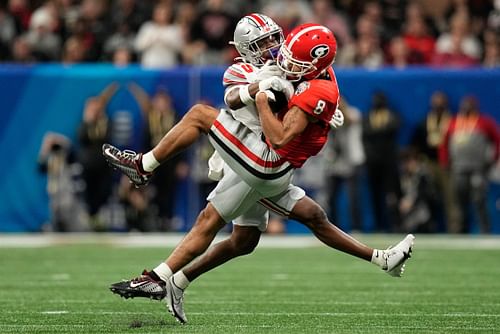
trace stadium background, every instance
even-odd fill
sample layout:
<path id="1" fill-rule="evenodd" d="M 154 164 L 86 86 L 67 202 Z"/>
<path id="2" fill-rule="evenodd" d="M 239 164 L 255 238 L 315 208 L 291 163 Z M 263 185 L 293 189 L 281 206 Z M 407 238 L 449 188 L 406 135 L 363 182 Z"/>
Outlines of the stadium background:
<path id="1" fill-rule="evenodd" d="M 80 65 L 69 68 L 58 65 L 42 65 L 26 67 L 15 65 L 0 66 L 0 98 L 2 102 L 0 132 L 0 156 L 9 158 L 4 164 L 0 184 L 0 230 L 9 232 L 38 231 L 49 218 L 46 179 L 37 170 L 37 157 L 44 134 L 49 131 L 62 133 L 76 141 L 76 128 L 81 120 L 82 106 L 87 97 L 98 94 L 109 83 L 115 81 L 123 87 L 134 80 L 150 92 L 160 85 L 166 87 L 174 99 L 176 110 L 186 112 L 191 105 L 200 100 L 207 100 L 216 105 L 222 105 L 223 88 L 220 81 L 224 68 L 183 68 L 166 71 L 144 70 L 136 66 L 118 70 L 110 65 Z M 402 71 L 391 69 L 372 71 L 360 69 L 353 70 L 343 69 L 337 70 L 339 84 L 341 89 L 352 103 L 362 110 L 367 110 L 370 104 L 372 92 L 380 90 L 387 92 L 391 107 L 401 112 L 403 123 L 400 133 L 400 145 L 406 145 L 416 125 L 425 116 L 430 95 L 439 88 L 449 94 L 452 110 L 456 109 L 460 97 L 466 94 L 474 94 L 481 102 L 481 110 L 493 116 L 500 122 L 500 115 L 498 99 L 500 95 L 500 70 L 468 69 L 470 70 L 413 68 Z M 107 107 L 111 119 L 118 112 L 128 112 L 133 120 L 133 140 L 128 147 L 139 150 L 142 125 L 142 118 L 136 102 L 126 89 L 120 89 Z M 184 182 L 177 191 L 176 214 L 184 221 L 180 230 L 186 230 L 195 217 L 198 207 L 189 200 L 196 197 L 197 187 L 190 186 L 191 182 Z M 500 196 L 499 185 L 493 183 L 490 191 L 489 209 L 494 221 L 493 232 L 500 232 L 499 209 L 496 202 Z M 363 201 L 364 220 L 369 231 L 371 223 L 368 201 Z"/>
<path id="2" fill-rule="evenodd" d="M 473 94 L 479 102 L 481 112 L 500 122 L 499 19 L 500 3 L 489 0 L 455 1 L 368 1 L 348 0 L 328 1 L 282 0 L 269 3 L 265 1 L 133 1 L 63 0 L 43 1 L 8 0 L 0 2 L 0 99 L 2 103 L 0 114 L 0 154 L 5 160 L 0 181 L 0 232 L 44 231 L 50 218 L 46 176 L 39 172 L 37 161 L 43 139 L 47 133 L 54 132 L 67 136 L 78 151 L 77 130 L 88 98 L 99 95 L 110 83 L 117 83 L 120 87 L 105 109 L 115 129 L 114 143 L 124 148 L 142 151 L 144 120 L 137 102 L 127 87 L 133 81 L 151 95 L 161 88 L 171 95 L 178 116 L 184 114 L 193 103 L 203 101 L 218 107 L 222 105 L 223 88 L 220 81 L 225 66 L 236 54 L 228 43 L 236 20 L 245 13 L 256 11 L 264 12 L 277 20 L 287 33 L 295 25 L 304 21 L 322 21 L 331 25 L 340 46 L 335 66 L 341 91 L 353 105 L 367 115 L 374 92 L 384 92 L 391 108 L 401 117 L 402 125 L 399 131 L 399 145 L 402 149 L 408 144 L 417 124 L 423 120 L 429 109 L 429 101 L 433 92 L 442 91 L 449 96 L 451 112 L 456 113 L 462 97 Z M 145 60 L 146 49 L 139 50 L 135 37 L 153 16 L 158 5 L 162 6 L 164 24 L 170 33 L 185 40 L 151 63 Z M 202 205 L 195 179 L 181 179 L 174 192 L 176 225 L 168 230 L 187 231 Z M 489 187 L 488 206 L 494 234 L 500 232 L 499 180 L 497 175 Z M 475 47 L 456 53 L 452 50 L 443 50 L 440 41 L 456 30 L 465 29 L 469 34 L 463 37 Z M 362 200 L 362 231 L 373 231 L 373 217 L 365 178 Z M 222 36 L 214 40 L 200 28 L 207 17 L 209 22 L 227 22 Z M 414 40 L 426 45 L 437 43 L 433 54 L 416 52 Z M 340 216 L 348 217 L 345 193 L 339 200 Z M 107 231 L 124 231 L 123 224 L 108 223 Z M 342 219 L 339 226 L 350 231 L 349 219 Z M 287 232 L 305 232 L 302 228 L 292 224 Z M 191 165 L 198 159 L 191 150 L 187 160 Z M 436 232 L 446 232 L 446 224 L 441 222 Z M 424 37 L 412 30 L 423 26 Z M 406 41 L 408 49 L 401 50 L 401 39 Z M 116 133 L 121 123 L 127 133 Z M 120 134 L 128 138 L 120 143 Z M 479 229 L 475 222 L 472 231 Z"/>
<path id="3" fill-rule="evenodd" d="M 164 304 L 144 299 L 122 300 L 108 291 L 109 283 L 138 275 L 143 268 L 153 268 L 181 241 L 201 204 L 197 196 L 199 188 L 194 178 L 183 179 L 175 192 L 175 215 L 181 219 L 174 229 L 158 229 L 153 233 L 126 233 L 124 217 L 119 215 L 103 230 L 121 233 L 37 233 L 51 231 L 47 176 L 38 169 L 42 142 L 49 132 L 67 136 L 78 151 L 77 129 L 82 123 L 89 102 L 113 82 L 120 85 L 105 110 L 115 128 L 113 141 L 121 146 L 141 151 L 144 119 L 136 99 L 132 95 L 128 84 L 135 82 L 151 95 L 161 89 L 170 94 L 180 117 L 194 102 L 203 101 L 220 107 L 222 100 L 221 74 L 235 52 L 223 50 L 227 40 L 214 44 L 220 57 L 208 57 L 213 64 L 200 66 L 191 56 L 199 44 L 182 47 L 174 62 L 155 70 L 143 64 L 132 43 L 111 52 L 104 47 L 107 38 L 118 35 L 125 23 L 133 24 L 133 34 L 151 17 L 153 7 L 161 2 L 178 10 L 171 23 L 187 28 L 196 21 L 186 21 L 186 8 L 196 15 L 206 12 L 207 6 L 223 4 L 222 9 L 236 19 L 249 12 L 264 12 L 280 21 L 286 31 L 298 23 L 318 19 L 319 15 L 307 18 L 313 4 L 326 1 L 311 0 L 0 0 L 0 218 L 0 302 L 0 333 L 288 333 L 500 333 L 500 241 L 500 162 L 490 181 L 488 205 L 494 235 L 416 234 L 416 244 L 402 279 L 391 278 L 371 264 L 328 248 L 308 233 L 297 223 L 287 224 L 286 235 L 263 235 L 256 252 L 223 265 L 194 281 L 186 293 L 187 326 L 180 326 L 167 314 Z M 370 47 L 369 52 L 348 62 L 339 54 L 335 66 L 341 91 L 366 116 L 375 91 L 386 92 L 390 107 L 402 117 L 398 147 L 405 148 L 417 123 L 421 122 L 429 110 L 431 94 L 439 89 L 449 95 L 451 111 L 455 114 L 463 97 L 472 94 L 479 100 L 481 112 L 500 122 L 500 0 L 326 0 L 332 7 L 319 12 L 333 22 L 342 50 Z M 401 52 L 401 36 L 406 33 L 408 15 L 419 21 L 419 9 L 433 27 L 430 41 L 447 34 L 454 12 L 465 14 L 474 20 L 473 33 L 485 51 L 472 59 L 459 53 L 435 62 L 409 57 L 397 63 L 390 56 L 393 42 Z M 398 242 L 400 234 L 358 233 L 375 231 L 365 174 L 362 200 L 363 230 L 353 232 L 348 222 L 347 197 L 344 192 L 339 201 L 340 226 L 371 247 L 383 249 Z M 36 28 L 50 23 L 54 8 L 61 11 L 46 39 L 40 39 Z M 188 156 L 192 164 L 198 159 L 192 150 Z M 227 237 L 227 233 L 220 233 L 215 242 Z M 443 223 L 436 232 L 448 231 Z M 70 224 L 78 213 L 70 212 Z M 428 46 L 429 36 L 424 36 L 424 44 Z M 116 186 L 119 174 L 112 176 Z"/>

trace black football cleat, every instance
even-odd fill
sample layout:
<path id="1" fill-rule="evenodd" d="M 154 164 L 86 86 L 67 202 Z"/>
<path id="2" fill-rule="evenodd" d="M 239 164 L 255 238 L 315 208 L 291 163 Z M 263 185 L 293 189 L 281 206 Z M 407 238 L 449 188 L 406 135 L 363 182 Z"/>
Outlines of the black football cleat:
<path id="1" fill-rule="evenodd" d="M 147 184 L 152 176 L 152 173 L 143 171 L 141 164 L 142 162 L 142 153 L 137 154 L 136 152 L 128 150 L 121 150 L 109 144 L 103 144 L 102 149 L 102 154 L 110 165 L 114 168 L 119 170 L 127 176 L 136 187 L 143 186 Z"/>
<path id="2" fill-rule="evenodd" d="M 144 270 L 141 276 L 139 276 L 130 280 L 126 280 L 112 284 L 111 283 L 110 289 L 113 293 L 117 294 L 126 299 L 131 298 L 141 297 L 153 299 L 157 300 L 161 300 L 165 298 L 167 291 L 166 292 L 165 282 L 161 281 L 157 281 L 151 277 L 148 271 Z"/>

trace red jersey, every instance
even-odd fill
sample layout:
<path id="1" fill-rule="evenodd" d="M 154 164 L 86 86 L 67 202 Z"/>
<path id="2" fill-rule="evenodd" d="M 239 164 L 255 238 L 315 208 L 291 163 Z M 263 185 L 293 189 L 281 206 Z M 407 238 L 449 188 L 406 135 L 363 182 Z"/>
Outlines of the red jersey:
<path id="1" fill-rule="evenodd" d="M 281 148 L 275 150 L 278 154 L 289 162 L 293 167 L 298 168 L 302 167 L 306 160 L 312 156 L 317 155 L 326 143 L 330 129 L 330 122 L 337 108 L 339 97 L 339 91 L 333 69 L 329 68 L 327 72 L 327 77 L 303 82 L 298 85 L 294 94 L 288 104 L 288 110 L 295 105 L 318 121 L 310 122 L 302 133 Z M 281 120 L 287 111 L 279 115 Z"/>

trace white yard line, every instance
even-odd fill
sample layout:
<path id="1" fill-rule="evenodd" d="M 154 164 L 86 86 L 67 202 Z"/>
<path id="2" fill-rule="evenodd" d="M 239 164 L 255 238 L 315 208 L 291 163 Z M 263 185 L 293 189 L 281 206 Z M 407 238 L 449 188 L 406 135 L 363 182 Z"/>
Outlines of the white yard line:
<path id="1" fill-rule="evenodd" d="M 117 247 L 174 247 L 181 241 L 185 234 L 176 233 L 152 234 L 141 234 L 131 233 L 127 234 L 107 233 L 103 234 L 81 233 L 72 233 L 64 234 L 48 233 L 46 234 L 0 234 L 0 248 L 33 248 L 63 245 L 92 245 L 96 244 Z M 445 235 L 416 235 L 415 249 L 488 249 L 495 250 L 500 249 L 500 235 L 473 235 L 469 236 Z M 283 235 L 275 236 L 263 235 L 258 247 L 273 248 L 306 248 L 323 246 L 313 235 Z M 355 234 L 355 238 L 374 247 L 384 247 L 397 242 L 401 239 L 402 235 Z M 226 238 L 228 234 L 221 234 L 216 241 Z"/>
<path id="2" fill-rule="evenodd" d="M 370 312 L 213 312 L 207 311 L 209 312 L 189 312 L 190 315 L 195 315 L 205 316 L 209 315 L 222 316 L 273 316 L 299 316 L 340 317 L 366 317 L 370 316 L 379 317 L 409 317 L 434 317 L 457 318 L 462 317 L 466 318 L 475 317 L 486 317 L 499 318 L 500 314 L 490 313 L 467 313 L 463 312 L 422 314 L 423 313 L 392 313 Z M 18 311 L 6 311 L 2 314 L 42 314 L 59 315 L 63 314 L 86 315 L 150 315 L 151 312 L 110 311 L 46 311 L 40 312 Z"/>

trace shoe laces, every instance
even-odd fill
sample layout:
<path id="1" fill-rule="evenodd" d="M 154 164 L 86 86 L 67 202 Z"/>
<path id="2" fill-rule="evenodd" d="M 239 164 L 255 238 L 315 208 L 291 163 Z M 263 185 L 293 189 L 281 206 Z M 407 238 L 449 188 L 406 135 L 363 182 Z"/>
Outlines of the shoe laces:
<path id="1" fill-rule="evenodd" d="M 141 275 L 134 278 L 131 281 L 135 283 L 140 282 L 147 280 L 151 280 L 151 276 L 150 278 L 149 273 L 147 270 L 143 270 L 142 274 Z"/>
<path id="2" fill-rule="evenodd" d="M 122 159 L 133 160 L 136 158 L 137 154 L 135 151 L 129 150 L 124 150 L 122 151 L 121 152 L 121 157 Z"/>

